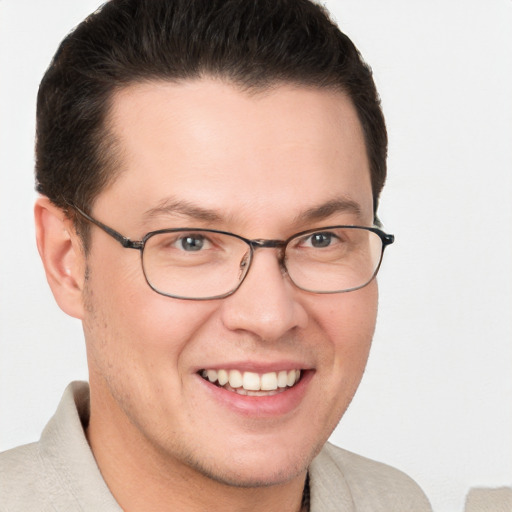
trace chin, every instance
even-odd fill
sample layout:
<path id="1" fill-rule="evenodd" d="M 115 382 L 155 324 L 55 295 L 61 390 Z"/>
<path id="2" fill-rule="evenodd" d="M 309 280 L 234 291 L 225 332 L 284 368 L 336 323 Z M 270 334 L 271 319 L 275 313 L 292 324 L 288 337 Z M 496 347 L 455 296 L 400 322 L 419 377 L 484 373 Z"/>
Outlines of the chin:
<path id="1" fill-rule="evenodd" d="M 229 458 L 224 458 L 220 461 L 210 461 L 206 458 L 194 461 L 189 460 L 189 464 L 197 471 L 206 477 L 225 485 L 243 488 L 264 487 L 284 484 L 304 474 L 318 450 L 299 449 L 290 454 L 279 450 L 260 450 L 255 445 L 251 451 L 237 450 L 233 448 Z"/>
<path id="2" fill-rule="evenodd" d="M 231 487 L 248 488 L 267 487 L 285 484 L 307 471 L 307 465 L 277 468 L 271 467 L 273 462 L 269 462 L 267 468 L 239 467 L 236 470 L 224 468 L 197 468 L 205 476 L 215 481 Z"/>

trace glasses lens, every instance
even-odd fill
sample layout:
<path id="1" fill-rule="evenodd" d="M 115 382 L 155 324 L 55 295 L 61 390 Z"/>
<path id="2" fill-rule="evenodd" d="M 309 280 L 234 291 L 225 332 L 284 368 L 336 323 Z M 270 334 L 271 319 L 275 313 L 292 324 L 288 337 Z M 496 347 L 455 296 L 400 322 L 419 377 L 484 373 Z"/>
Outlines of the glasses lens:
<path id="1" fill-rule="evenodd" d="M 160 294 L 186 299 L 200 299 L 219 298 L 230 294 L 238 287 L 248 271 L 252 255 L 251 246 L 235 235 L 209 230 L 184 230 L 180 229 L 154 233 L 146 240 L 143 255 L 143 268 L 146 279 L 151 287 Z M 301 234 L 291 239 L 286 246 L 284 261 L 289 277 L 299 288 L 316 293 L 330 293 L 350 291 L 363 287 L 373 279 L 378 270 L 382 258 L 383 244 L 379 235 L 367 229 L 352 227 L 335 227 Z"/>
<path id="2" fill-rule="evenodd" d="M 232 235 L 206 230 L 173 230 L 154 234 L 146 240 L 143 255 L 143 267 L 145 276 L 150 286 L 157 292 L 174 297 L 204 299 L 224 296 L 235 290 L 247 272 L 251 255 L 250 246 L 242 240 Z"/>
<path id="3" fill-rule="evenodd" d="M 379 267 L 383 250 L 382 240 L 379 235 L 367 229 L 351 227 L 336 227 L 300 235 L 292 239 L 287 246 L 285 256 L 285 263 L 290 277 L 297 286 L 305 290 L 320 293 L 330 293 L 354 290 L 363 287 L 373 279 Z"/>

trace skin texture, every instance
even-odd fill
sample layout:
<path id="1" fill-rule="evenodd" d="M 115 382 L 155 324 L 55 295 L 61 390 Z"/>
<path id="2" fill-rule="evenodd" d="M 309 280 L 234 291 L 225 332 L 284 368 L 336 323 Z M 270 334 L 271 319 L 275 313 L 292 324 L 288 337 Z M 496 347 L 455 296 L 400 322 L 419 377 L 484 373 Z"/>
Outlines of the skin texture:
<path id="1" fill-rule="evenodd" d="M 103 476 L 124 510 L 209 510 L 298 510 L 307 468 L 347 409 L 364 371 L 374 329 L 377 309 L 377 282 L 353 293 L 323 295 L 308 293 L 294 287 L 280 267 L 275 249 L 258 250 L 247 278 L 236 293 L 222 300 L 188 301 L 160 296 L 149 288 L 143 277 L 138 251 L 125 249 L 98 228 L 92 227 L 90 253 L 85 257 L 70 221 L 44 197 L 35 205 L 38 244 L 54 294 L 63 311 L 83 321 L 90 375 L 91 417 L 87 435 Z M 91 215 L 136 241 L 149 231 L 169 227 L 201 227 L 225 230 L 250 238 L 284 239 L 301 230 L 336 224 L 372 225 L 373 213 L 369 170 L 361 127 L 350 101 L 341 92 L 287 85 L 249 94 L 224 81 L 208 79 L 178 83 L 153 82 L 129 86 L 116 94 L 109 125 L 120 146 L 120 177 L 97 197 Z M 238 368 L 261 371 L 286 367 L 307 370 L 300 396 L 290 400 L 280 397 L 280 407 L 259 408 L 255 399 L 233 403 L 196 373 L 203 368 Z M 358 204 L 358 208 L 310 212 L 327 203 L 343 200 Z"/>

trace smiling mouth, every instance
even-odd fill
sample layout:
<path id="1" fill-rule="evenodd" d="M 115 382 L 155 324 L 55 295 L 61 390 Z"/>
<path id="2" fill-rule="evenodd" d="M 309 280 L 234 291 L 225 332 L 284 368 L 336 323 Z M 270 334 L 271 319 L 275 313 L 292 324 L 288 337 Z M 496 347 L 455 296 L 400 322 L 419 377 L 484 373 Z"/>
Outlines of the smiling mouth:
<path id="1" fill-rule="evenodd" d="M 275 395 L 295 386 L 300 381 L 302 373 L 299 369 L 277 371 L 260 374 L 253 372 L 235 370 L 213 369 L 204 369 L 198 372 L 202 378 L 217 386 L 229 391 L 242 395 L 249 396 L 270 396 Z"/>

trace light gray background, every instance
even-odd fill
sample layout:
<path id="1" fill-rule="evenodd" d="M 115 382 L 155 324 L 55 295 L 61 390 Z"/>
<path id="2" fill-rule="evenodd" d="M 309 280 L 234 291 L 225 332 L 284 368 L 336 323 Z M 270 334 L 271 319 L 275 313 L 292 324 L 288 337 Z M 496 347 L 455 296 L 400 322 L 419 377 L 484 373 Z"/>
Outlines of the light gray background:
<path id="1" fill-rule="evenodd" d="M 396 234 L 397 241 L 387 254 L 380 279 L 381 293 L 379 323 L 366 375 L 355 400 L 332 439 L 336 443 L 364 455 L 396 465 L 412 475 L 428 493 L 436 512 L 461 511 L 469 487 L 512 485 L 512 0 L 332 0 L 325 2 L 344 31 L 350 35 L 374 69 L 390 132 L 389 177 L 382 201 L 381 216 L 387 229 Z M 67 31 L 100 3 L 95 0 L 0 0 L 0 450 L 37 439 L 68 381 L 87 378 L 81 325 L 58 310 L 48 289 L 35 246 L 32 216 L 33 182 L 34 105 L 38 83 L 59 42 Z"/>

